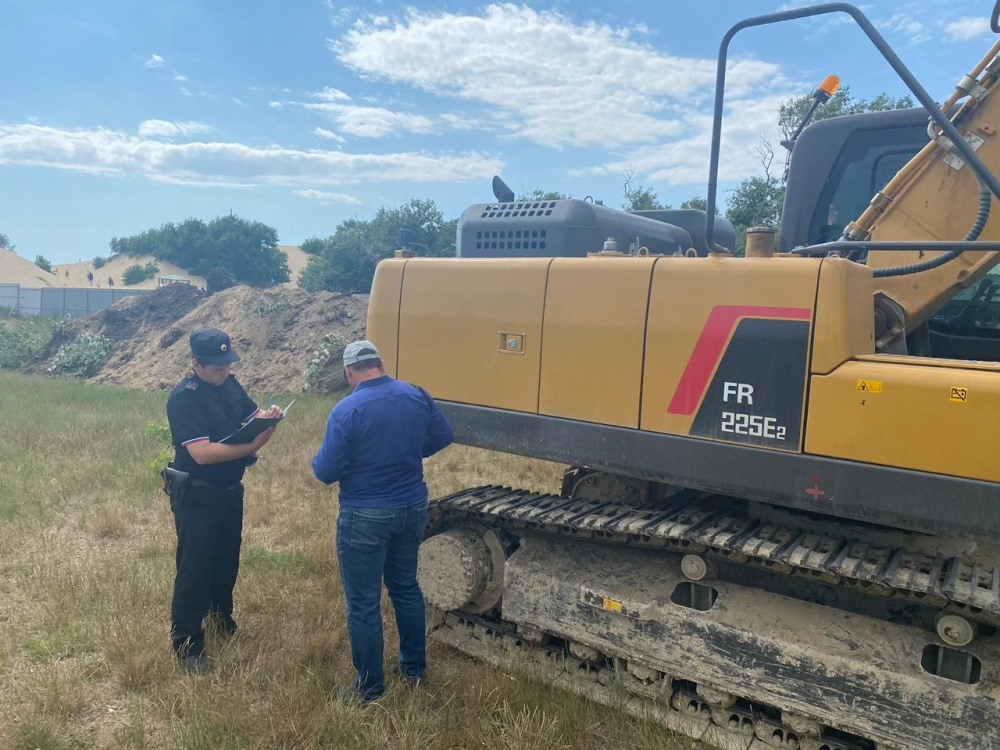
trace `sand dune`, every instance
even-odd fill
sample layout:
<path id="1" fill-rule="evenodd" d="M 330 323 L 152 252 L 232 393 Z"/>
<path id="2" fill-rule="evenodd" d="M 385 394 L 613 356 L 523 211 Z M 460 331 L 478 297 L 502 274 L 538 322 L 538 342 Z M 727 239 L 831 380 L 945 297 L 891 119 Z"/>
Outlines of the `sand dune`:
<path id="1" fill-rule="evenodd" d="M 156 277 L 125 288 L 121 281 L 122 272 L 128 267 L 136 263 L 141 264 L 156 260 L 149 256 L 136 258 L 121 256 L 111 258 L 101 269 L 95 269 L 91 261 L 63 264 L 53 263 L 53 273 L 45 272 L 28 259 L 6 250 L 0 250 L 0 283 L 15 283 L 28 287 L 86 287 L 91 285 L 87 279 L 87 271 L 94 274 L 93 287 L 107 288 L 109 277 L 113 279 L 115 288 L 142 289 L 152 289 L 157 287 L 157 279 L 162 276 L 175 275 L 189 279 L 192 284 L 204 288 L 206 283 L 204 278 L 190 274 L 174 264 L 162 261 L 155 261 L 160 269 Z M 282 286 L 293 288 L 297 286 L 298 273 L 306 266 L 309 257 L 297 246 L 278 246 L 287 254 L 291 281 Z"/>

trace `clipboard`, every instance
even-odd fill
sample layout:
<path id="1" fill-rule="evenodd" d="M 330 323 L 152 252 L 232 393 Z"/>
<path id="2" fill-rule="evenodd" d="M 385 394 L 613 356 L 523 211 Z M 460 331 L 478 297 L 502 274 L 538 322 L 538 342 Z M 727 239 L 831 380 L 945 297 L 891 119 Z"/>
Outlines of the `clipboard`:
<path id="1" fill-rule="evenodd" d="M 233 445 L 238 445 L 250 443 L 259 435 L 266 430 L 277 425 L 282 421 L 294 402 L 294 399 L 288 406 L 283 409 L 281 417 L 270 418 L 256 417 L 252 418 L 248 421 L 236 432 L 218 442 Z"/>

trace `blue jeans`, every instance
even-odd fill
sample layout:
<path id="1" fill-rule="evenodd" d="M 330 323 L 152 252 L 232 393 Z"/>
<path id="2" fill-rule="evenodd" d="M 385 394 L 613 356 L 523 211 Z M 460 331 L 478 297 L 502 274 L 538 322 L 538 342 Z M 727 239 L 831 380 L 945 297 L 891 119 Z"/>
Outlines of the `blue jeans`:
<path id="1" fill-rule="evenodd" d="M 418 549 L 422 539 L 427 518 L 428 502 L 424 499 L 404 506 L 377 508 L 341 507 L 337 522 L 337 555 L 346 602 L 348 631 L 356 677 L 354 686 L 364 700 L 374 700 L 384 692 L 382 619 L 380 605 L 383 579 L 394 607 L 400 643 L 400 669 L 407 675 L 422 678 L 426 667 L 425 617 L 423 596 L 417 581 Z"/>

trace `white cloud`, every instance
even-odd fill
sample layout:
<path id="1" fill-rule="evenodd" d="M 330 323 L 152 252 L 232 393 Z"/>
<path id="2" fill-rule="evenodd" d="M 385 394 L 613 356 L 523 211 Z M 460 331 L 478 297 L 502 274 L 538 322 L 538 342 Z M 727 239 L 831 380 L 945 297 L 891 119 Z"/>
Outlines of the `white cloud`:
<path id="1" fill-rule="evenodd" d="M 176 74 L 174 80 L 178 82 L 184 82 L 188 81 L 188 80 L 187 76 L 180 74 Z"/>
<path id="2" fill-rule="evenodd" d="M 187 136 L 211 131 L 212 127 L 204 123 L 193 121 L 170 121 L 151 119 L 141 123 L 138 129 L 138 136 L 143 137 L 158 137 L 171 138 L 181 135 Z"/>
<path id="3" fill-rule="evenodd" d="M 346 203 L 350 204 L 361 205 L 361 201 L 353 196 L 345 194 L 339 193 L 326 192 L 314 189 L 294 190 L 293 193 L 306 199 L 325 204 L 334 203 Z"/>
<path id="4" fill-rule="evenodd" d="M 985 36 L 991 33 L 991 31 L 988 18 L 983 17 L 962 17 L 944 26 L 944 31 L 946 38 L 950 41 L 966 41 Z"/>
<path id="5" fill-rule="evenodd" d="M 489 118 L 512 137 L 525 138 L 548 146 L 614 146 L 654 142 L 683 135 L 690 108 L 705 106 L 712 94 L 716 64 L 714 59 L 672 56 L 630 38 L 637 29 L 615 28 L 595 22 L 579 25 L 558 11 L 540 11 L 511 4 L 493 4 L 478 15 L 413 11 L 403 19 L 383 24 L 360 22 L 330 46 L 341 62 L 366 77 L 406 84 L 435 94 L 459 97 L 488 107 Z M 737 60 L 730 65 L 727 93 L 737 96 L 781 84 L 779 65 L 753 60 Z"/>
<path id="6" fill-rule="evenodd" d="M 270 106 L 275 109 L 281 109 L 287 106 L 296 106 L 321 113 L 335 123 L 342 132 L 361 137 L 379 138 L 407 133 L 426 134 L 438 133 L 444 130 L 471 130 L 480 126 L 479 122 L 462 115 L 447 113 L 431 118 L 423 115 L 392 110 L 378 106 L 369 106 L 344 103 L 351 101 L 351 97 L 339 90 L 327 87 L 310 95 L 319 102 L 281 101 L 271 101 Z M 343 142 L 342 137 L 318 126 L 313 134 Z M 376 101 L 375 97 L 364 97 L 365 101 Z"/>
<path id="7" fill-rule="evenodd" d="M 918 21 L 909 13 L 896 13 L 886 21 L 881 22 L 877 25 L 884 31 L 905 37 L 909 45 L 917 45 L 930 40 L 932 35 L 922 22 Z"/>
<path id="8" fill-rule="evenodd" d="M 311 95 L 318 100 L 327 102 L 348 101 L 352 98 L 342 91 L 330 87 L 326 87 L 322 90 Z"/>
<path id="9" fill-rule="evenodd" d="M 336 9 L 333 3 L 329 0 L 324 0 L 327 8 L 331 13 L 331 24 L 335 27 L 342 27 L 347 24 L 357 11 L 356 7 L 350 6 L 346 6 Z"/>
<path id="10" fill-rule="evenodd" d="M 338 143 L 342 144 L 346 142 L 346 139 L 336 133 L 321 127 L 316 127 L 313 134 L 323 139 L 333 140 Z"/>
<path id="11" fill-rule="evenodd" d="M 648 180 L 678 185 L 705 183 L 708 172 L 711 138 L 711 114 L 691 113 L 686 124 L 691 135 L 664 144 L 637 150 L 620 159 L 578 172 L 605 175 L 621 175 L 631 166 Z M 776 95 L 760 99 L 731 100 L 728 104 L 723 124 L 719 178 L 723 183 L 762 173 L 760 159 L 752 152 L 762 137 L 775 144 L 780 138 L 776 123 L 778 107 L 787 99 L 787 95 Z M 776 162 L 783 158 L 784 150 L 776 152 Z M 774 173 L 777 163 L 771 166 Z"/>
<path id="12" fill-rule="evenodd" d="M 144 63 L 144 67 L 152 69 L 163 68 L 165 63 L 165 59 L 161 56 L 157 54 L 152 54 L 150 58 Z"/>
<path id="13" fill-rule="evenodd" d="M 300 104 L 305 108 L 322 112 L 335 122 L 343 132 L 362 137 L 378 138 L 405 132 L 426 134 L 435 132 L 434 122 L 425 116 L 392 111 L 379 107 L 373 107 L 325 102 Z"/>
<path id="14" fill-rule="evenodd" d="M 240 99 L 236 97 L 230 97 L 231 101 L 239 106 L 244 106 L 244 102 Z"/>
<path id="15" fill-rule="evenodd" d="M 475 151 L 437 154 L 420 152 L 350 154 L 341 151 L 292 149 L 279 146 L 256 147 L 234 142 L 192 142 L 178 143 L 134 136 L 106 128 L 70 130 L 27 124 L 0 125 L 0 163 L 64 169 L 109 176 L 142 176 L 152 180 L 174 184 L 225 186 L 284 185 L 298 189 L 381 181 L 429 183 L 484 179 L 502 170 L 503 162 L 494 156 Z"/>
<path id="16" fill-rule="evenodd" d="M 446 113 L 439 116 L 438 120 L 451 129 L 455 130 L 466 131 L 477 129 L 486 129 L 487 125 L 480 121 L 465 116 L 452 113 Z"/>

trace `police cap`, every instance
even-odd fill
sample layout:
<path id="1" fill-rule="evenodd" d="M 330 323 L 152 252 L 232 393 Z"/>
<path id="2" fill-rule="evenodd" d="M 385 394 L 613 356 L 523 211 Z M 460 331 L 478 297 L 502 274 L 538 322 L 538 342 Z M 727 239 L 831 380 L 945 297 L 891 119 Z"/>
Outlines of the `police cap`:
<path id="1" fill-rule="evenodd" d="M 226 332 L 216 328 L 196 329 L 190 336 L 190 346 L 193 357 L 202 364 L 209 365 L 223 365 L 237 362 L 241 359 L 233 350 L 230 337 Z"/>

